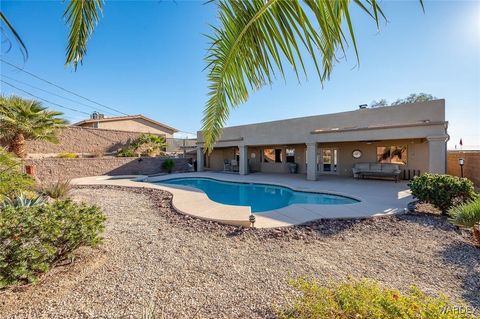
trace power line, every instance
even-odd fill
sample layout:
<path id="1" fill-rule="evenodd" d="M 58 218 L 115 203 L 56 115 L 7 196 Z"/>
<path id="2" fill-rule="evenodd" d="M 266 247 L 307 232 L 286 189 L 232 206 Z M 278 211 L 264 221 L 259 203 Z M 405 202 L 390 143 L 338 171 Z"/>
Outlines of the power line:
<path id="1" fill-rule="evenodd" d="M 91 115 L 89 113 L 81 111 L 55 103 L 43 98 L 37 96 L 29 92 L 17 87 L 13 85 L 12 84 L 0 79 L 0 81 L 6 84 L 11 87 L 20 91 L 33 97 L 43 101 L 45 102 L 59 107 L 65 109 L 75 112 L 84 114 L 89 115 Z"/>
<path id="2" fill-rule="evenodd" d="M 49 91 L 35 86 L 16 79 L 6 75 L 2 75 L 2 77 L 3 77 L 21 84 L 28 86 L 37 90 L 39 90 L 66 100 L 88 107 L 96 111 L 101 111 L 89 105 L 82 102 L 77 101 Z M 109 113 L 106 114 L 113 115 L 115 114 Z"/>
<path id="3" fill-rule="evenodd" d="M 78 94 L 74 92 L 64 88 L 43 78 L 25 70 L 24 69 L 13 64 L 1 58 L 0 57 L 0 61 L 9 65 L 27 74 L 58 88 L 64 91 L 86 100 L 97 105 L 108 109 L 127 116 L 130 115 L 116 109 L 97 102 Z"/>

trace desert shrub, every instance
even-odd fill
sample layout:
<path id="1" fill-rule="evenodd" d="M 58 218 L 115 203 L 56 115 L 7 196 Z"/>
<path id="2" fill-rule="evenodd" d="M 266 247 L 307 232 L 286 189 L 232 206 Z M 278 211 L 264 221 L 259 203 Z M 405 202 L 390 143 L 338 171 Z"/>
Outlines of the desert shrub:
<path id="1" fill-rule="evenodd" d="M 56 199 L 63 199 L 67 198 L 72 188 L 71 181 L 69 180 L 57 180 L 59 181 L 49 182 L 44 182 L 40 184 L 37 188 L 37 191 L 42 194 L 51 198 Z"/>
<path id="2" fill-rule="evenodd" d="M 135 142 L 131 145 L 133 148 L 135 153 L 140 154 L 146 156 L 156 156 L 160 154 L 165 150 L 167 146 L 166 142 L 165 137 L 152 134 L 144 133 L 138 137 Z"/>
<path id="3" fill-rule="evenodd" d="M 162 168 L 166 170 L 169 173 L 171 173 L 175 165 L 175 162 L 171 159 L 165 159 L 162 164 Z"/>
<path id="4" fill-rule="evenodd" d="M 133 150 L 129 148 L 123 148 L 125 149 L 120 149 L 117 153 L 117 157 L 134 157 L 136 156 Z"/>
<path id="5" fill-rule="evenodd" d="M 479 231 L 480 223 L 480 197 L 472 201 L 465 203 L 459 205 L 454 207 L 449 210 L 450 220 L 455 225 L 472 229 L 476 245 L 480 247 L 480 229 Z"/>
<path id="6" fill-rule="evenodd" d="M 98 207 L 79 204 L 66 200 L 44 205 L 37 206 L 16 208 L 8 206 L 0 210 L 0 289 L 13 284 L 36 282 L 38 274 L 46 271 L 57 262 L 71 256 L 74 250 L 81 246 L 95 246 L 101 242 L 101 234 L 104 229 L 105 216 Z"/>
<path id="7" fill-rule="evenodd" d="M 413 286 L 408 292 L 403 294 L 396 290 L 383 288 L 373 280 L 351 280 L 344 282 L 321 285 L 315 280 L 298 279 L 291 283 L 298 293 L 293 299 L 293 305 L 278 309 L 276 314 L 281 318 L 321 318 L 326 319 L 349 318 L 390 319 L 405 318 L 440 319 L 456 319 L 475 318 L 475 314 L 467 314 L 456 311 L 461 304 L 451 302 L 448 298 L 443 296 L 437 297 L 428 296 Z"/>
<path id="8" fill-rule="evenodd" d="M 127 147 L 120 150 L 117 154 L 117 156 L 122 157 L 145 156 L 150 156 L 152 157 L 163 154 L 163 151 L 166 149 L 167 145 L 165 137 L 153 134 L 145 133 L 141 135 Z"/>
<path id="9" fill-rule="evenodd" d="M 413 195 L 419 200 L 433 205 L 442 211 L 443 214 L 447 213 L 448 209 L 455 205 L 475 198 L 474 186 L 470 180 L 449 175 L 431 174 L 427 173 L 413 179 L 413 180 L 409 185 Z"/>
<path id="10" fill-rule="evenodd" d="M 62 152 L 57 155 L 58 158 L 71 159 L 77 158 L 79 156 L 75 153 L 66 152 Z"/>
<path id="11" fill-rule="evenodd" d="M 5 200 L 5 198 L 13 198 L 20 195 L 26 191 L 30 191 L 33 187 L 35 181 L 30 176 L 21 172 L 20 167 L 20 161 L 16 157 L 1 148 L 0 149 L 0 200 Z"/>

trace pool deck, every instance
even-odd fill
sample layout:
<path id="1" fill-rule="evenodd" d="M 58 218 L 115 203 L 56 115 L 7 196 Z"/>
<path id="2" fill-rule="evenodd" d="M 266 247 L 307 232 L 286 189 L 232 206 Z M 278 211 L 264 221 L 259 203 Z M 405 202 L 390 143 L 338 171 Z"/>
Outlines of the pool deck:
<path id="1" fill-rule="evenodd" d="M 172 204 L 179 212 L 207 220 L 214 220 L 222 223 L 245 226 L 249 226 L 250 206 L 237 206 L 220 204 L 209 199 L 203 191 L 189 187 L 177 185 L 162 185 L 149 183 L 175 178 L 196 177 L 205 177 L 224 181 L 273 184 L 291 188 L 298 191 L 320 192 L 350 197 L 361 201 L 356 203 L 339 205 L 295 204 L 266 212 L 254 213 L 256 218 L 255 227 L 262 228 L 283 227 L 299 224 L 318 219 L 366 218 L 404 212 L 408 203 L 413 200 L 406 181 L 396 182 L 384 180 L 357 180 L 350 178 L 327 175 L 321 175 L 317 181 L 308 181 L 302 174 L 275 174 L 257 173 L 246 175 L 227 174 L 215 172 L 195 172 L 191 173 L 181 173 L 151 177 L 143 176 L 97 176 L 74 179 L 71 183 L 79 185 L 114 185 L 132 187 L 142 187 L 160 189 L 172 193 L 173 197 Z"/>
<path id="2" fill-rule="evenodd" d="M 299 191 L 319 192 L 347 196 L 361 201 L 353 204 L 337 205 L 296 204 L 265 212 L 254 214 L 256 218 L 255 227 L 262 228 L 282 227 L 301 224 L 318 219 L 365 218 L 404 212 L 408 203 L 413 200 L 406 182 L 402 181 L 397 183 L 385 180 L 357 180 L 350 178 L 327 175 L 319 176 L 319 181 L 307 181 L 304 175 L 296 174 L 273 174 L 257 173 L 246 175 L 228 174 L 213 172 L 182 173 L 150 177 L 137 175 L 133 176 L 96 176 L 73 179 L 72 183 L 79 185 L 113 185 L 131 187 L 142 187 L 159 189 L 172 193 L 173 197 L 172 203 L 175 208 L 182 213 L 207 220 L 212 220 L 227 224 L 249 227 L 250 206 L 237 206 L 220 204 L 209 199 L 203 191 L 189 187 L 177 185 L 164 185 L 148 183 L 174 178 L 197 177 L 212 178 L 223 181 L 273 184 L 287 187 Z"/>

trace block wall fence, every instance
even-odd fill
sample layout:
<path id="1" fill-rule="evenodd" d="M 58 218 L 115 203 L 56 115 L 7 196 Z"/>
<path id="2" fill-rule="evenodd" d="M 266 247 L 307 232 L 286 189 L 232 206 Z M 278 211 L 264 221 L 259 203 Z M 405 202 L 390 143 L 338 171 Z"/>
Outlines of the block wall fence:
<path id="1" fill-rule="evenodd" d="M 116 157 L 104 157 L 100 158 L 78 158 L 70 159 L 58 158 L 26 159 L 24 165 L 33 166 L 34 174 L 37 179 L 41 181 L 48 180 L 62 180 L 82 177 L 104 175 L 150 175 L 165 172 L 162 168 L 162 163 L 168 158 L 160 157 L 144 157 L 138 158 Z M 180 158 L 173 159 L 175 165 L 172 172 L 181 172 L 188 171 L 188 159 Z"/>
<path id="2" fill-rule="evenodd" d="M 464 176 L 470 179 L 474 183 L 477 188 L 480 188 L 480 151 L 448 151 L 447 169 L 447 173 L 451 175 L 457 176 L 461 176 L 461 169 L 458 160 L 463 157 L 465 163 L 463 168 L 464 172 Z"/>

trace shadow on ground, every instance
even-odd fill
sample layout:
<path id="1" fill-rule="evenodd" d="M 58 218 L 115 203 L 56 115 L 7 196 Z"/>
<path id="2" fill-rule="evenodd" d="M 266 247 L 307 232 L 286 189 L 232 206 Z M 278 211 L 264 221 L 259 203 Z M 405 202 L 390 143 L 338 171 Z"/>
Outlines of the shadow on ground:
<path id="1" fill-rule="evenodd" d="M 469 302 L 473 305 L 480 307 L 480 249 L 471 244 L 459 241 L 447 246 L 441 253 L 443 260 L 448 263 L 452 264 L 463 270 L 458 272 L 459 280 L 463 281 L 464 292 L 463 297 L 465 301 Z M 464 277 L 459 274 L 466 274 Z"/>

